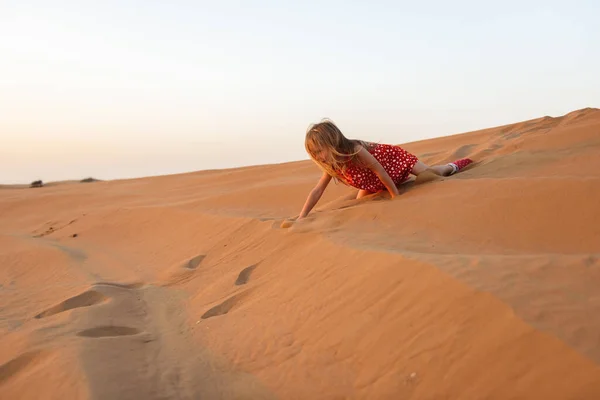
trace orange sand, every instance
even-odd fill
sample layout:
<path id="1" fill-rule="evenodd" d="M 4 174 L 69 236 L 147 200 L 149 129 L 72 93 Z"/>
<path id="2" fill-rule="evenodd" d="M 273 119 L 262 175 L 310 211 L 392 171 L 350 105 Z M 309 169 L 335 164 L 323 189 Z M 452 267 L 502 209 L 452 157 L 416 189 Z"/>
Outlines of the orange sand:
<path id="1" fill-rule="evenodd" d="M 310 218 L 281 229 L 282 222 L 297 215 L 320 172 L 309 161 L 130 180 L 58 185 L 37 189 L 4 187 L 0 194 L 0 398 L 9 399 L 405 399 L 600 399 L 600 109 L 583 109 L 559 118 L 547 117 L 492 129 L 403 145 L 431 165 L 469 155 L 479 163 L 452 177 L 405 184 L 398 200 L 390 201 L 383 194 L 352 201 L 355 190 L 332 184 Z"/>

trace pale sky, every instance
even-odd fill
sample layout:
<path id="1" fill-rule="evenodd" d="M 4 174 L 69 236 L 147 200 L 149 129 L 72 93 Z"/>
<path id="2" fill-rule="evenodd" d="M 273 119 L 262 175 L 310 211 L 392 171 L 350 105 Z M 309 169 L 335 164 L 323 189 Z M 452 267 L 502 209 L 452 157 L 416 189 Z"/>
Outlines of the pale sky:
<path id="1" fill-rule="evenodd" d="M 413 1 L 226 1 L 96 1 L 0 0 L 0 183 L 27 183 L 38 178 L 45 181 L 94 177 L 102 179 L 133 177 L 307 159 L 303 144 L 306 127 L 324 117 L 332 118 L 348 137 L 391 143 L 400 143 L 480 129 L 547 115 L 556 116 L 585 107 L 600 107 L 600 2 L 594 1 Z"/>

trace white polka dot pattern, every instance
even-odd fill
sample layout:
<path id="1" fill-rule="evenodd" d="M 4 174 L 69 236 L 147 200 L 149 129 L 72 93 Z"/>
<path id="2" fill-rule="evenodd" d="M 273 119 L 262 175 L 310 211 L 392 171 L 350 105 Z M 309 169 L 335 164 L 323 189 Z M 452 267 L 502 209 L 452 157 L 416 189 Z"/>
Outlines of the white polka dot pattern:
<path id="1" fill-rule="evenodd" d="M 390 176 L 394 183 L 399 184 L 406 180 L 412 169 L 418 160 L 417 157 L 398 146 L 383 144 L 377 144 L 367 150 L 373 155 L 373 156 L 382 166 Z M 351 186 L 374 193 L 383 190 L 387 190 L 385 186 L 374 172 L 365 167 L 353 163 L 347 166 L 344 171 L 338 171 L 343 181 Z"/>

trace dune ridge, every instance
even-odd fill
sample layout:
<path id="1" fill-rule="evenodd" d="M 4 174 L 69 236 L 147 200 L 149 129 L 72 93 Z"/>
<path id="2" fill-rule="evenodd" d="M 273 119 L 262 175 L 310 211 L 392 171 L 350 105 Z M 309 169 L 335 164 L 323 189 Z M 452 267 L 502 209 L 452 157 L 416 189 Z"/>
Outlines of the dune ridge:
<path id="1" fill-rule="evenodd" d="M 297 214 L 320 173 L 309 161 L 136 179 L 96 182 L 92 185 L 58 185 L 31 190 L 5 188 L 0 193 L 0 393 L 7 398 L 60 398 L 385 399 L 592 399 L 600 396 L 600 217 L 600 110 L 587 108 L 556 118 L 546 117 L 488 129 L 402 145 L 427 163 L 436 164 L 467 156 L 477 163 L 454 177 L 417 179 L 402 185 L 400 199 L 388 202 L 385 193 L 354 201 L 355 190 L 333 184 L 308 219 L 281 229 L 282 222 Z"/>

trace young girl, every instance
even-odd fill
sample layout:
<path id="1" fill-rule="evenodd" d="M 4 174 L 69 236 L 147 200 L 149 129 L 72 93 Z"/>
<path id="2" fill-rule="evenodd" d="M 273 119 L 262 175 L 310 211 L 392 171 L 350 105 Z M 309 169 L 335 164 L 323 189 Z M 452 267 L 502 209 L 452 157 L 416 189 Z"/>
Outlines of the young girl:
<path id="1" fill-rule="evenodd" d="M 301 219 L 307 216 L 319 200 L 332 178 L 345 184 L 359 189 L 357 199 L 369 194 L 387 190 L 393 198 L 399 195 L 397 186 L 408 178 L 410 173 L 417 176 L 422 173 L 428 171 L 440 176 L 447 176 L 455 173 L 473 162 L 469 159 L 461 159 L 449 164 L 430 167 L 417 159 L 417 157 L 398 146 L 372 143 L 359 140 L 351 140 L 345 137 L 332 121 L 326 119 L 309 127 L 306 134 L 305 147 L 312 160 L 323 170 L 323 174 L 318 183 L 310 193 L 298 218 Z"/>

